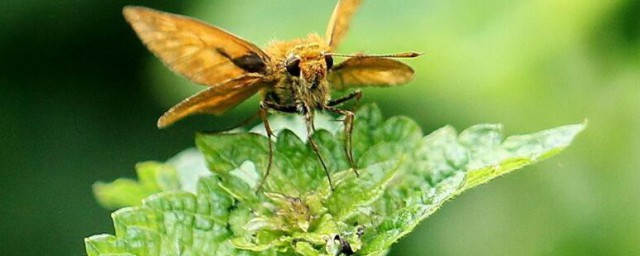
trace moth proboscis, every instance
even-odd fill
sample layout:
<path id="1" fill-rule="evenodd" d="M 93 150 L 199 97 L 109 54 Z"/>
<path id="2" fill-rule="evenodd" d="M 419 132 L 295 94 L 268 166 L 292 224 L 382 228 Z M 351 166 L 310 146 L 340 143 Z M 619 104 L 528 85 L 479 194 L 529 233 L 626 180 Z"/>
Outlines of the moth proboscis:
<path id="1" fill-rule="evenodd" d="M 315 129 L 313 121 L 314 111 L 326 111 L 344 116 L 344 150 L 348 162 L 357 175 L 357 169 L 352 152 L 352 134 L 354 115 L 352 111 L 339 108 L 341 104 L 354 99 L 358 101 L 363 94 L 357 90 L 335 99 L 331 98 L 331 90 L 343 90 L 367 86 L 384 87 L 404 84 L 413 79 L 414 71 L 411 67 L 392 58 L 413 58 L 421 54 L 411 52 L 385 55 L 339 54 L 334 52 L 346 33 L 355 12 L 362 0 L 339 0 L 329 21 L 325 38 L 313 33 L 304 38 L 287 41 L 274 41 L 263 49 L 222 29 L 188 17 L 158 11 L 143 7 L 128 6 L 123 9 L 123 14 L 147 48 L 163 62 L 172 71 L 208 88 L 182 101 L 170 109 L 160 117 L 157 124 L 159 128 L 164 128 L 185 117 L 197 113 L 222 114 L 257 93 L 261 93 L 262 97 L 258 113 L 264 124 L 268 139 L 269 152 L 267 169 L 257 189 L 262 188 L 273 165 L 273 132 L 267 120 L 268 112 L 296 113 L 304 116 L 309 142 L 327 176 L 330 187 L 334 189 L 331 177 L 317 144 L 311 136 Z M 347 57 L 343 62 L 334 65 L 333 57 Z"/>

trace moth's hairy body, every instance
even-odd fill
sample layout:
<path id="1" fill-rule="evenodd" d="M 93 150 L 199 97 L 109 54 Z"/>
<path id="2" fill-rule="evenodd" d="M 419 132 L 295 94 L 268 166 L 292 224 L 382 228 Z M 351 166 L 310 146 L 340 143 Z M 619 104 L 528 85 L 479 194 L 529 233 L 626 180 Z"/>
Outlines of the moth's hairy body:
<path id="1" fill-rule="evenodd" d="M 143 42 L 165 65 L 175 72 L 183 75 L 192 81 L 210 87 L 177 104 L 159 118 L 158 127 L 163 128 L 187 116 L 199 113 L 222 114 L 258 92 L 262 95 L 259 111 L 269 138 L 274 135 L 266 118 L 269 111 L 302 114 L 305 119 L 309 142 L 328 177 L 329 184 L 333 188 L 329 172 L 311 135 L 314 131 L 313 116 L 315 111 L 323 110 L 344 116 L 344 148 L 349 164 L 356 170 L 355 162 L 352 155 L 351 138 L 354 114 L 350 111 L 338 108 L 344 102 L 360 98 L 361 93 L 356 91 L 337 99 L 331 99 L 331 90 L 342 90 L 367 86 L 384 87 L 404 84 L 413 79 L 414 71 L 408 65 L 390 58 L 411 58 L 420 55 L 415 53 L 405 53 L 379 56 L 359 54 L 341 55 L 333 52 L 346 33 L 351 19 L 360 4 L 361 0 L 339 0 L 331 17 L 324 38 L 316 34 L 310 34 L 305 38 L 288 41 L 274 41 L 263 49 L 221 29 L 188 17 L 156 11 L 145 7 L 124 7 L 123 14 Z M 269 156 L 268 167 L 258 188 L 262 187 L 272 166 L 273 142 L 269 139 Z M 340 63 L 333 66 L 333 56 L 350 57 Z"/>
<path id="2" fill-rule="evenodd" d="M 322 38 L 316 34 L 310 34 L 307 38 L 288 41 L 277 41 L 273 42 L 265 48 L 265 52 L 271 57 L 271 74 L 264 79 L 267 81 L 271 81 L 274 86 L 265 88 L 262 95 L 265 99 L 284 106 L 306 107 L 312 110 L 321 108 L 327 105 L 330 99 L 330 88 L 327 79 L 327 66 L 324 53 L 328 52 L 330 48 Z M 288 74 L 285 66 L 286 59 L 292 56 L 300 59 L 300 68 L 303 78 L 292 76 Z M 312 81 L 318 79 L 318 83 L 315 87 L 310 85 L 305 81 Z"/>

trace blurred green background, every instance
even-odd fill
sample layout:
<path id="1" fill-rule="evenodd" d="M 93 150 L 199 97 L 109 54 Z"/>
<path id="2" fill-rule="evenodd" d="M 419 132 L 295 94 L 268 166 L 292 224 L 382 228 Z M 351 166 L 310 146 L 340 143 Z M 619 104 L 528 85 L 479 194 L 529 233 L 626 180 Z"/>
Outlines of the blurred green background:
<path id="1" fill-rule="evenodd" d="M 378 53 L 417 51 L 426 53 L 423 57 L 408 61 L 417 71 L 416 81 L 403 87 L 365 90 L 364 102 L 377 102 L 387 116 L 406 115 L 420 122 L 426 133 L 449 123 L 460 129 L 478 123 L 504 123 L 507 134 L 527 133 L 589 119 L 589 127 L 567 151 L 556 157 L 468 192 L 443 207 L 393 248 L 390 255 L 640 255 L 640 113 L 640 0 L 527 0 L 523 1 L 425 0 L 368 0 L 360 10 L 340 51 Z M 157 130 L 154 122 L 168 107 L 201 88 L 169 72 L 143 47 L 121 15 L 123 5 L 137 4 L 203 19 L 263 46 L 271 39 L 293 39 L 314 31 L 322 34 L 335 1 L 318 0 L 292 1 L 259 0 L 193 1 L 84 1 L 4 0 L 0 2 L 0 166 L 0 255 L 84 255 L 83 237 L 98 233 L 113 232 L 109 211 L 99 208 L 91 193 L 92 182 L 134 175 L 133 164 L 145 160 L 163 160 L 192 145 L 194 131 L 222 129 L 235 125 L 256 110 L 256 98 L 222 117 L 197 116 L 187 119 L 167 129 Z"/>

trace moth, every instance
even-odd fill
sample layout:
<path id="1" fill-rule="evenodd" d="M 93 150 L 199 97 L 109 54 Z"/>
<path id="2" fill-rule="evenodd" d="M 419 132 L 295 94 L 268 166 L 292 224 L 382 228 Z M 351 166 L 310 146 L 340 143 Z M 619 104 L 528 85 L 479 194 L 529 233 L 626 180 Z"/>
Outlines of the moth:
<path id="1" fill-rule="evenodd" d="M 330 186 L 334 188 L 329 172 L 316 143 L 310 135 L 315 131 L 313 120 L 315 111 L 324 111 L 344 116 L 344 149 L 346 157 L 353 170 L 358 174 L 352 151 L 352 135 L 354 112 L 338 107 L 346 102 L 360 99 L 362 92 L 357 90 L 335 99 L 331 99 L 331 91 L 371 86 L 376 87 L 398 86 L 413 80 L 414 71 L 411 67 L 392 58 L 412 58 L 420 55 L 412 52 L 385 55 L 339 54 L 334 51 L 347 33 L 351 19 L 362 0 L 339 0 L 332 14 L 324 37 L 313 33 L 304 38 L 287 41 L 274 41 L 262 49 L 252 43 L 219 28 L 192 18 L 158 11 L 143 7 L 127 6 L 122 10 L 125 18 L 148 49 L 170 69 L 194 82 L 209 87 L 182 101 L 170 109 L 159 118 L 157 125 L 161 129 L 185 117 L 198 113 L 221 114 L 259 92 L 262 97 L 258 113 L 264 124 L 268 139 L 268 165 L 258 189 L 263 185 L 273 164 L 273 132 L 268 123 L 267 116 L 269 112 L 293 113 L 303 115 L 306 125 L 309 143 L 326 173 Z M 345 61 L 335 64 L 334 57 L 345 57 Z"/>

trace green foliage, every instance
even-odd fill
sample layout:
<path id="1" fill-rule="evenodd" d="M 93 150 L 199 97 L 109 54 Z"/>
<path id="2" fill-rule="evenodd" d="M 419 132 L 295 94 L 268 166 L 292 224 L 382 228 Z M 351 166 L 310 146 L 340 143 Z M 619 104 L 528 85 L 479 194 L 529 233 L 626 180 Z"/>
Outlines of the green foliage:
<path id="1" fill-rule="evenodd" d="M 406 117 L 395 117 L 385 121 L 376 106 L 365 106 L 357 112 L 353 135 L 353 151 L 358 167 L 359 177 L 349 168 L 343 148 L 342 131 L 334 124 L 335 133 L 322 129 L 313 134 L 332 173 L 331 177 L 337 189 L 331 190 L 324 173 L 312 150 L 300 136 L 290 130 L 282 129 L 275 140 L 274 165 L 262 190 L 255 192 L 267 165 L 268 148 L 267 137 L 254 133 L 198 134 L 196 143 L 212 175 L 196 179 L 176 174 L 176 163 L 201 161 L 191 155 L 188 160 L 184 155 L 166 164 L 155 163 L 138 166 L 139 183 L 118 180 L 113 183 L 96 185 L 96 196 L 106 206 L 131 205 L 113 213 L 116 235 L 97 235 L 85 239 L 87 254 L 92 255 L 335 255 L 351 250 L 360 255 L 384 255 L 393 243 L 409 232 L 422 220 L 434 212 L 447 200 L 470 188 L 512 171 L 554 155 L 567 146 L 583 128 L 583 124 L 565 126 L 529 135 L 515 136 L 503 140 L 500 125 L 475 125 L 458 134 L 452 127 L 444 127 L 424 137 L 418 125 Z M 288 127 L 291 123 L 279 121 L 275 127 Z M 197 181 L 194 192 L 183 189 Z M 190 168 L 177 168 L 178 173 L 191 172 Z M 150 194 L 140 204 L 136 200 Z"/>
<path id="2" fill-rule="evenodd" d="M 126 178 L 120 178 L 110 183 L 98 182 L 94 184 L 93 189 L 100 204 L 107 208 L 118 208 L 126 206 L 137 205 L 141 204 L 142 199 L 164 190 L 168 190 L 179 189 L 179 185 L 177 182 L 177 174 L 175 168 L 170 165 L 165 165 L 155 162 L 144 162 L 136 165 L 136 170 L 139 181 Z"/>

